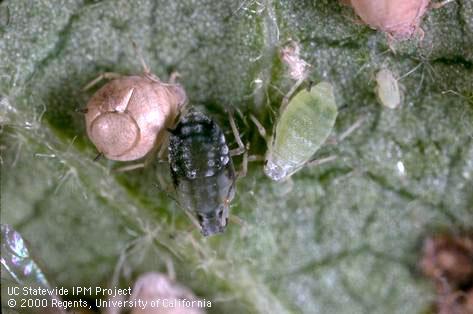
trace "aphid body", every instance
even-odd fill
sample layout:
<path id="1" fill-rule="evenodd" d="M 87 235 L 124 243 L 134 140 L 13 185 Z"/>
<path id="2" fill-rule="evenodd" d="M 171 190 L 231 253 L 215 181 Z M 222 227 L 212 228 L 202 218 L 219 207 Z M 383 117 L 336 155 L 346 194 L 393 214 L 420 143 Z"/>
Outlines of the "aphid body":
<path id="1" fill-rule="evenodd" d="M 422 17 L 426 11 L 430 0 L 399 0 L 395 1 L 391 0 L 348 0 L 349 4 L 353 7 L 357 15 L 367 24 L 371 27 L 382 31 L 388 33 L 397 39 L 407 39 L 418 29 Z"/>
<path id="2" fill-rule="evenodd" d="M 167 300 L 168 304 L 173 303 L 177 305 L 167 307 L 163 306 L 134 307 L 130 314 L 201 314 L 205 313 L 198 307 L 198 303 L 206 305 L 205 301 L 198 299 L 191 290 L 164 274 L 153 272 L 149 272 L 141 275 L 136 281 L 132 290 L 133 292 L 129 300 L 133 302 L 147 302 L 148 305 L 157 300 Z M 182 302 L 184 300 L 193 301 L 192 306 L 186 306 L 186 303 Z"/>
<path id="3" fill-rule="evenodd" d="M 265 159 L 264 173 L 270 178 L 276 181 L 282 180 L 292 175 L 310 161 L 313 156 L 320 147 L 325 141 L 333 129 L 337 114 L 337 108 L 333 91 L 332 85 L 326 82 L 322 82 L 312 87 L 309 91 L 305 89 L 297 93 L 289 102 L 284 110 L 282 111 L 273 133 Z"/>
<path id="4" fill-rule="evenodd" d="M 166 133 L 166 128 L 172 126 L 181 108 L 186 102 L 187 98 L 184 90 L 180 85 L 163 83 L 156 76 L 146 72 L 141 76 L 126 76 L 117 78 L 109 82 L 97 91 L 90 100 L 87 105 L 85 117 L 88 136 L 100 152 L 107 158 L 112 160 L 129 161 L 141 158 L 162 142 Z"/>
<path id="5" fill-rule="evenodd" d="M 376 79 L 377 85 L 376 90 L 376 94 L 378 98 L 382 105 L 391 109 L 395 109 L 400 105 L 401 101 L 401 94 L 398 82 L 391 71 L 387 69 L 381 69 L 376 75 Z"/>
<path id="6" fill-rule="evenodd" d="M 186 209 L 196 213 L 203 235 L 208 236 L 223 232 L 226 225 L 229 213 L 229 204 L 234 196 L 236 175 L 224 134 L 218 125 L 207 116 L 197 111 L 190 111 L 180 120 L 175 129 L 171 131 L 169 150 L 169 159 L 173 181 L 180 204 Z"/>

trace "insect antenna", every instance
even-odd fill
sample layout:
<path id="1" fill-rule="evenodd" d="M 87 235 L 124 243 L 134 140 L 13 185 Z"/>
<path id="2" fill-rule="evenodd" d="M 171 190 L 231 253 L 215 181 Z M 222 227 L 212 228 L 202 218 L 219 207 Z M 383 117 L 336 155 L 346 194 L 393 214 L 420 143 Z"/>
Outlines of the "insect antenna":
<path id="1" fill-rule="evenodd" d="M 141 53 L 140 52 L 136 43 L 133 39 L 129 38 L 129 39 L 131 42 L 134 50 L 139 59 L 141 64 L 143 68 L 143 72 L 146 74 L 150 74 L 151 73 L 150 69 L 146 63 Z"/>

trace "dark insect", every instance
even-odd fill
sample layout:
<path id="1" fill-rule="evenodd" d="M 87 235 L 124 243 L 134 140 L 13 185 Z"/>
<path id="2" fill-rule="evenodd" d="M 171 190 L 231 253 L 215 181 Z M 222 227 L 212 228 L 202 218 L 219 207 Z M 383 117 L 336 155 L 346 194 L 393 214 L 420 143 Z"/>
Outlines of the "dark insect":
<path id="1" fill-rule="evenodd" d="M 235 172 L 231 157 L 231 153 L 227 144 L 223 133 L 219 126 L 211 119 L 202 113 L 192 110 L 181 118 L 174 130 L 170 130 L 169 159 L 173 182 L 180 205 L 187 210 L 195 212 L 203 235 L 208 236 L 223 232 L 229 216 L 229 204 L 235 193 L 235 183 L 237 176 Z"/>

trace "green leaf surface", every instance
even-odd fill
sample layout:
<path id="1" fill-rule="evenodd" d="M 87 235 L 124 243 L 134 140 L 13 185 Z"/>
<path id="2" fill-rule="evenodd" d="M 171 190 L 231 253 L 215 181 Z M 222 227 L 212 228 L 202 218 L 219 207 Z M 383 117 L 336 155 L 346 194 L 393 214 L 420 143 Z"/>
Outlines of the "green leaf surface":
<path id="1" fill-rule="evenodd" d="M 358 24 L 352 11 L 333 0 L 305 1 L 218 1 L 214 0 L 156 1 L 41 1 L 13 0 L 0 3 L 0 30 L 1 216 L 2 223 L 9 223 L 27 239 L 43 264 L 50 282 L 64 287 L 106 285 L 113 281 L 114 273 L 128 284 L 142 272 L 152 270 L 165 272 L 167 260 L 173 263 L 179 281 L 193 289 L 197 295 L 213 302 L 209 313 L 420 313 L 429 308 L 434 296 L 432 288 L 418 272 L 419 245 L 425 235 L 439 229 L 456 230 L 473 226 L 473 1 L 457 0 L 438 10 L 429 10 L 422 22 L 425 38 L 392 44 L 395 51 L 389 49 L 385 35 Z M 102 160 L 94 163 L 95 149 L 87 138 L 82 115 L 75 110 L 83 108 L 94 91 L 83 92 L 81 88 L 104 71 L 131 74 L 143 71 L 132 40 L 154 73 L 164 79 L 177 70 L 192 104 L 206 109 L 232 137 L 224 106 L 235 106 L 244 114 L 237 121 L 244 140 L 251 143 L 251 154 L 264 154 L 266 147 L 247 115 L 255 114 L 270 132 L 283 95 L 293 85 L 278 57 L 278 49 L 290 39 L 300 42 L 302 57 L 312 65 L 311 80 L 332 82 L 340 109 L 333 135 L 340 135 L 360 118 L 365 120 L 360 128 L 340 144 L 323 146 L 316 157 L 339 156 L 334 162 L 301 170 L 289 181 L 274 183 L 264 176 L 262 162 L 251 163 L 248 176 L 239 180 L 231 212 L 243 221 L 230 224 L 224 235 L 204 239 L 172 200 L 156 187 L 158 173 L 167 176 L 167 165 L 153 164 L 143 169 L 120 174 L 112 170 L 124 164 Z M 376 101 L 374 75 L 383 66 L 388 66 L 400 79 L 404 95 L 402 106 L 394 111 L 383 107 Z"/>

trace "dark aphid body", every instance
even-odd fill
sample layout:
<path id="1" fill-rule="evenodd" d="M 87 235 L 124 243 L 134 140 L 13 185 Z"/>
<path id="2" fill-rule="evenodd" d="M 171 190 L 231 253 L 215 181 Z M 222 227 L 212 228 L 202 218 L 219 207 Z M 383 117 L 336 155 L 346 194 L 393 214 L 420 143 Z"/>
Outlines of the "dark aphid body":
<path id="1" fill-rule="evenodd" d="M 169 150 L 169 158 L 171 173 L 179 202 L 187 210 L 192 211 L 196 214 L 204 236 L 208 236 L 223 232 L 226 225 L 229 213 L 229 204 L 234 196 L 236 176 L 227 144 L 223 133 L 219 126 L 207 116 L 197 111 L 189 111 L 179 122 L 175 129 L 171 131 Z"/>

